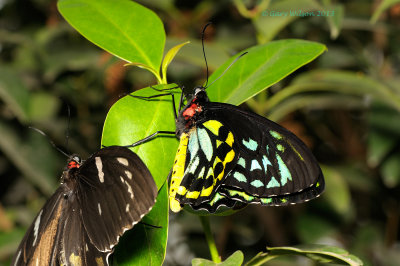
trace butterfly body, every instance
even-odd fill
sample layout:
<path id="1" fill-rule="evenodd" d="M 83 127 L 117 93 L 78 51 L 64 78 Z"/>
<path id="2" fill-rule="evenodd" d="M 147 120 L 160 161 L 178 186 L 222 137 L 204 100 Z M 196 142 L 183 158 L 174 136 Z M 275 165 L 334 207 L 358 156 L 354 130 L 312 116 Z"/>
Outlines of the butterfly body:
<path id="1" fill-rule="evenodd" d="M 233 207 L 238 203 L 254 203 L 266 205 L 284 205 L 302 202 L 317 197 L 324 190 L 324 182 L 322 173 L 316 160 L 305 144 L 292 133 L 279 125 L 267 119 L 256 114 L 244 111 L 233 105 L 215 102 L 210 102 L 204 88 L 200 87 L 195 90 L 194 96 L 183 109 L 176 120 L 177 128 L 176 133 L 180 140 L 180 144 L 174 165 L 171 181 L 170 196 L 171 209 L 178 212 L 183 204 L 188 204 L 194 209 L 204 209 L 210 212 L 214 212 L 221 206 Z"/>
<path id="2" fill-rule="evenodd" d="M 108 258 L 121 235 L 127 230 L 131 229 L 144 215 L 148 213 L 154 204 L 157 193 L 157 188 L 148 169 L 136 154 L 125 147 L 111 146 L 97 152 L 83 162 L 76 156 L 72 156 L 69 160 L 66 168 L 63 172 L 60 186 L 43 207 L 28 230 L 18 249 L 11 265 L 109 265 Z"/>

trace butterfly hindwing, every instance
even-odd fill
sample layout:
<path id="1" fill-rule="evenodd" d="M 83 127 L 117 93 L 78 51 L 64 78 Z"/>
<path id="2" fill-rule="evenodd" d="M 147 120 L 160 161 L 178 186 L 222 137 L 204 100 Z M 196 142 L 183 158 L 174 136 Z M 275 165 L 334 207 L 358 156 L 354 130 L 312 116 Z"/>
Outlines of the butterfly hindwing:
<path id="1" fill-rule="evenodd" d="M 94 266 L 109 265 L 108 257 L 112 252 L 101 252 L 94 246 L 90 240 L 82 222 L 81 215 L 81 209 L 75 195 L 71 194 L 68 199 L 69 203 L 64 211 L 65 218 L 62 220 L 64 221 L 59 233 L 60 233 L 61 237 L 59 248 L 60 259 L 61 265 L 92 265 Z"/>
<path id="2" fill-rule="evenodd" d="M 91 241 L 100 251 L 110 251 L 117 242 L 123 232 L 132 228 L 151 208 L 154 205 L 157 193 L 157 188 L 151 175 L 148 169 L 137 155 L 125 148 L 116 146 L 103 149 L 88 158 L 81 167 L 79 173 L 80 175 L 78 189 L 79 201 L 84 215 L 82 215 L 84 225 Z M 89 180 L 89 177 L 93 178 L 97 180 Z"/>
<path id="3" fill-rule="evenodd" d="M 83 225 L 81 217 L 81 210 L 74 194 L 68 192 L 65 186 L 61 186 L 46 203 L 37 216 L 29 229 L 17 250 L 17 252 L 11 265 L 19 266 L 26 265 L 83 265 L 87 266 L 92 265 L 108 265 L 107 258 L 110 252 L 101 252 L 95 248 L 89 239 Z"/>
<path id="4" fill-rule="evenodd" d="M 236 107 L 226 104 L 210 102 L 205 104 L 208 119 L 216 119 L 228 127 L 233 134 L 237 143 L 235 152 L 240 155 L 234 168 L 225 179 L 220 189 L 220 193 L 234 199 L 246 202 L 255 202 L 267 205 L 284 205 L 288 203 L 296 203 L 308 200 L 320 194 L 324 187 L 322 173 L 316 160 L 305 144 L 289 131 L 275 123 L 267 119 L 252 113 L 246 112 Z"/>

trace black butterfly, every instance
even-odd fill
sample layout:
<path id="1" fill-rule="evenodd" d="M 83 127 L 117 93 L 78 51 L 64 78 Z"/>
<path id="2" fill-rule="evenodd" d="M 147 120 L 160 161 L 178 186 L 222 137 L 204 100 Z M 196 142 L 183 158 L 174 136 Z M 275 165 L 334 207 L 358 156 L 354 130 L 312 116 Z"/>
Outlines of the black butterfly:
<path id="1" fill-rule="evenodd" d="M 315 158 L 303 142 L 292 133 L 279 125 L 265 118 L 253 113 L 244 111 L 233 105 L 209 101 L 204 87 L 197 87 L 193 97 L 178 115 L 176 122 L 176 134 L 180 139 L 179 147 L 176 155 L 171 178 L 170 195 L 170 209 L 178 213 L 184 204 L 188 204 L 194 209 L 204 209 L 210 212 L 214 212 L 221 206 L 233 207 L 239 203 L 255 203 L 265 205 L 285 205 L 298 203 L 310 200 L 320 195 L 324 189 L 324 180 L 322 172 Z"/>
<path id="2" fill-rule="evenodd" d="M 147 214 L 155 203 L 157 192 L 157 187 L 148 169 L 138 156 L 127 148 L 116 146 L 110 146 L 95 153 L 84 162 L 77 156 L 71 156 L 61 178 L 61 185 L 45 204 L 26 233 L 13 259 L 12 265 L 109 265 L 108 258 L 120 237 L 125 231 L 130 229 Z"/>

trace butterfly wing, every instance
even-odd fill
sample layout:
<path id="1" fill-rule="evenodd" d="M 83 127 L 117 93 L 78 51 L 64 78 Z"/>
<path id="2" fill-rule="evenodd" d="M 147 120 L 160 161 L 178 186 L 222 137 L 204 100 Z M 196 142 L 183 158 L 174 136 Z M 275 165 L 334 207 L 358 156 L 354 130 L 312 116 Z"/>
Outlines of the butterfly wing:
<path id="1" fill-rule="evenodd" d="M 78 200 L 82 210 L 82 218 L 84 226 L 90 240 L 97 249 L 104 252 L 111 251 L 114 246 L 118 241 L 120 236 L 127 230 L 131 229 L 143 216 L 149 212 L 155 202 L 157 191 L 156 185 L 148 169 L 138 156 L 127 148 L 115 146 L 111 146 L 103 149 L 94 154 L 83 163 L 79 169 L 78 174 Z"/>
<path id="2" fill-rule="evenodd" d="M 176 157 L 171 178 L 170 197 L 170 209 L 176 212 L 180 210 L 182 204 L 189 204 L 195 206 L 200 205 L 206 201 L 210 201 L 216 194 L 217 189 L 223 182 L 228 173 L 233 169 L 237 159 L 237 155 L 235 151 L 235 140 L 231 131 L 217 120 L 210 120 L 200 124 L 195 127 L 188 133 L 183 133 L 180 137 L 180 143 Z"/>
<path id="3" fill-rule="evenodd" d="M 295 135 L 281 126 L 267 119 L 256 114 L 244 111 L 234 106 L 226 104 L 209 102 L 205 104 L 207 122 L 213 119 L 227 126 L 233 134 L 237 144 L 235 152 L 239 154 L 237 162 L 233 170 L 229 172 L 223 183 L 218 191 L 229 198 L 245 202 L 252 202 L 267 205 L 282 205 L 298 203 L 312 199 L 321 194 L 324 188 L 324 181 L 322 172 L 314 156 L 304 143 Z"/>
<path id="4" fill-rule="evenodd" d="M 33 265 L 81 265 L 85 266 L 98 265 L 108 265 L 107 258 L 111 252 L 101 252 L 96 249 L 90 241 L 85 230 L 81 217 L 81 209 L 76 199 L 76 195 L 64 185 L 61 185 L 49 200 L 45 204 L 28 230 L 19 246 L 11 264 L 12 266 Z M 64 195 L 69 195 L 69 197 L 64 197 Z"/>
<path id="5" fill-rule="evenodd" d="M 73 265 L 98 266 L 109 265 L 108 257 L 113 251 L 103 252 L 99 251 L 91 242 L 85 229 L 81 216 L 82 209 L 81 208 L 75 194 L 71 194 L 68 198 L 68 204 L 65 205 L 63 222 L 59 229 L 60 237 L 58 252 L 60 265 L 75 266 Z M 98 234 L 102 234 L 100 231 Z"/>
<path id="6" fill-rule="evenodd" d="M 57 258 L 57 253 L 59 234 L 58 227 L 63 223 L 62 219 L 62 213 L 65 202 L 63 199 L 64 187 L 60 187 L 45 204 L 27 231 L 16 252 L 12 261 L 11 265 L 15 266 L 32 265 L 55 265 Z"/>

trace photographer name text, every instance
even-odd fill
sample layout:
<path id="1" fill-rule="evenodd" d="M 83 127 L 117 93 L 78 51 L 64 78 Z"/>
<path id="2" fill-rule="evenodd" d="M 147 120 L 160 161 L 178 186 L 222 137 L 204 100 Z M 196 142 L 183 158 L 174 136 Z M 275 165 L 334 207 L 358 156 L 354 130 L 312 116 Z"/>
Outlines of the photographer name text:
<path id="1" fill-rule="evenodd" d="M 290 17 L 288 16 L 295 17 L 319 17 L 317 16 L 326 17 L 330 17 L 335 15 L 335 11 L 333 10 L 318 10 L 314 11 L 294 10 L 285 11 L 269 10 L 263 10 L 261 14 L 262 16 L 277 17 Z"/>

